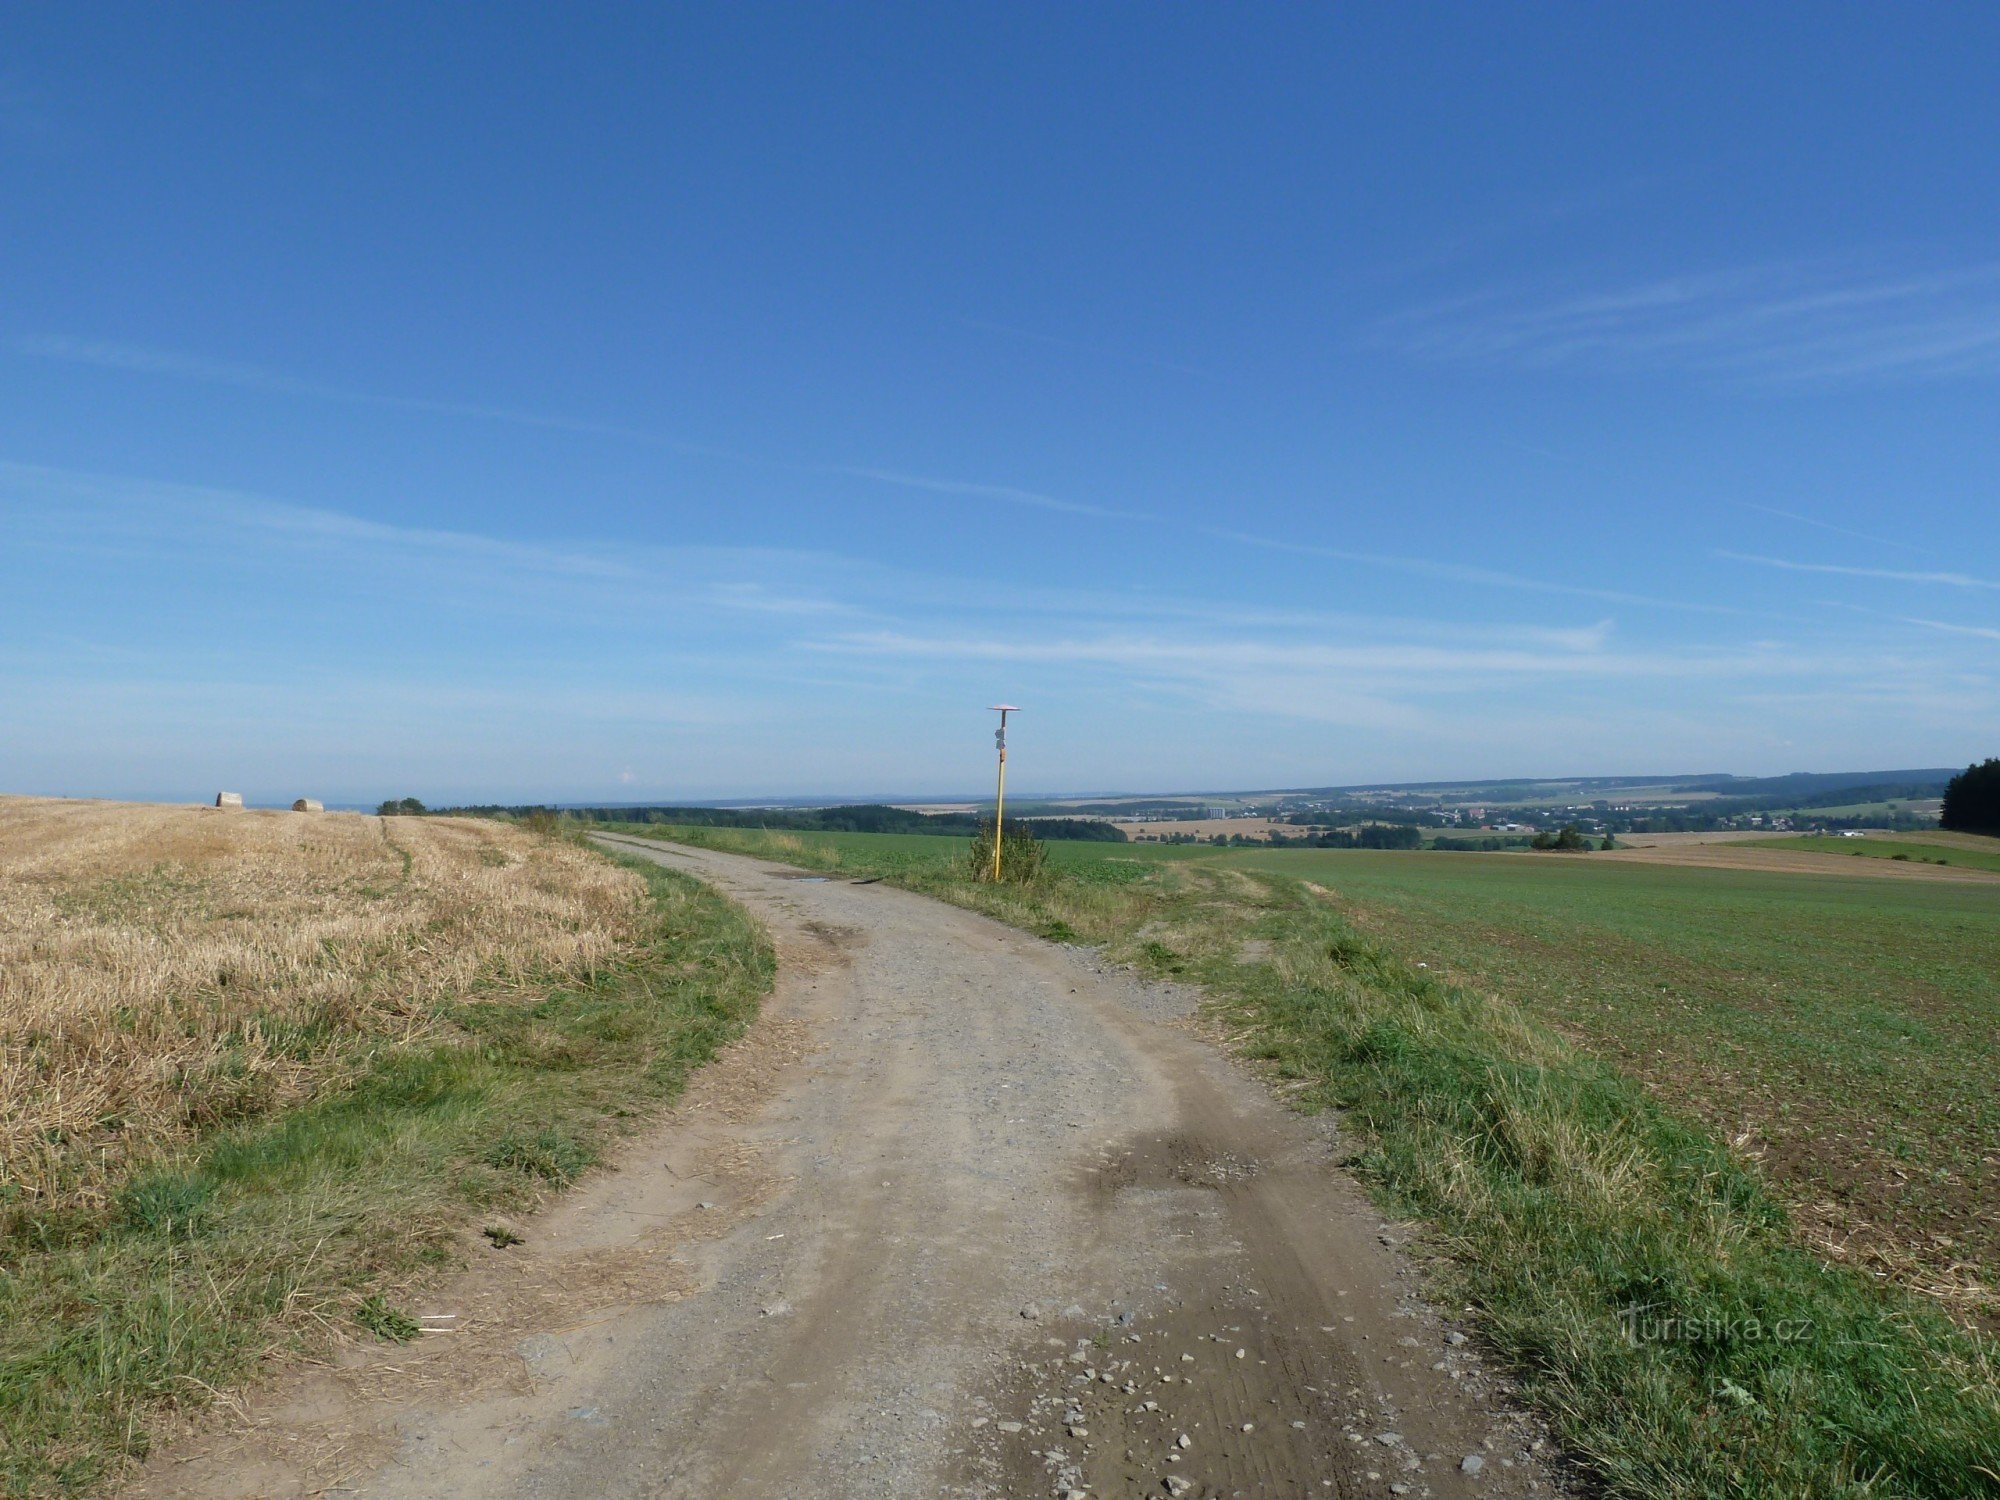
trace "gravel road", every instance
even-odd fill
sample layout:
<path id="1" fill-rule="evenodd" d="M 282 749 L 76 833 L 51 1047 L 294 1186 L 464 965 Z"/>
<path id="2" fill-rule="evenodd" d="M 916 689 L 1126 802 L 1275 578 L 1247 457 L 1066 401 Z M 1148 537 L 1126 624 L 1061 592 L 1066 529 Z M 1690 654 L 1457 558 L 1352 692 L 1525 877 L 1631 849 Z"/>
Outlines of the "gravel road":
<path id="1" fill-rule="evenodd" d="M 1340 1171 L 1334 1127 L 1293 1116 L 1200 1036 L 1189 995 L 1102 967 L 1095 958 L 885 885 L 819 878 L 733 855 L 612 839 L 711 882 L 758 914 L 779 948 L 779 987 L 748 1036 L 702 1074 L 670 1117 L 633 1140 L 602 1173 L 422 1304 L 428 1335 L 409 1349 L 358 1348 L 337 1366 L 280 1374 L 253 1388 L 231 1426 L 167 1446 L 140 1475 L 131 1494 L 581 1497 L 1190 1496 L 1514 1496 L 1560 1493 L 1542 1442 L 1449 1319 L 1421 1302 L 1403 1240 Z"/>

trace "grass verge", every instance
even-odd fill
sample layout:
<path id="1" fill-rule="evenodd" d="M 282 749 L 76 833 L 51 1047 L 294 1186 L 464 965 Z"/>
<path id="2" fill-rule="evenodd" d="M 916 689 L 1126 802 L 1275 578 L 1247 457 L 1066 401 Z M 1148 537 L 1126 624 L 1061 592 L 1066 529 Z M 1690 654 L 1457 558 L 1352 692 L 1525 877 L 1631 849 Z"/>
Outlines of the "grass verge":
<path id="1" fill-rule="evenodd" d="M 69 1494 L 92 1487 L 147 1450 L 147 1426 L 244 1376 L 266 1352 L 340 1332 L 407 1338 L 412 1323 L 394 1300 L 416 1277 L 454 1262 L 485 1211 L 519 1209 L 584 1171 L 610 1136 L 679 1092 L 689 1073 L 742 1031 L 773 979 L 773 954 L 749 916 L 704 886 L 646 860 L 630 859 L 652 901 L 644 939 L 579 980 L 558 978 L 528 1005 L 468 995 L 440 1002 L 413 1044 L 376 1037 L 353 1060 L 353 1085 L 290 1112 L 212 1133 L 122 1184 L 105 1214 L 20 1219 L 0 1247 L 0 1488 L 14 1496 Z"/>
<path id="2" fill-rule="evenodd" d="M 1316 887 L 1294 878 L 1186 863 L 1102 860 L 1060 867 L 1030 886 L 975 884 L 961 850 L 814 839 L 731 830 L 675 831 L 688 842 L 882 877 L 1047 935 L 1103 944 L 1110 958 L 1201 984 L 1238 1030 L 1238 1047 L 1293 1083 L 1302 1108 L 1341 1108 L 1368 1144 L 1353 1164 L 1386 1204 L 1433 1227 L 1443 1293 L 1471 1307 L 1485 1337 L 1611 1495 L 1642 1497 L 1967 1497 L 2000 1493 L 2000 1366 L 1991 1342 L 1944 1317 L 1931 1302 L 1810 1254 L 1755 1166 L 1627 1077 L 1533 1021 L 1521 1008 L 1421 970 L 1345 920 Z"/>

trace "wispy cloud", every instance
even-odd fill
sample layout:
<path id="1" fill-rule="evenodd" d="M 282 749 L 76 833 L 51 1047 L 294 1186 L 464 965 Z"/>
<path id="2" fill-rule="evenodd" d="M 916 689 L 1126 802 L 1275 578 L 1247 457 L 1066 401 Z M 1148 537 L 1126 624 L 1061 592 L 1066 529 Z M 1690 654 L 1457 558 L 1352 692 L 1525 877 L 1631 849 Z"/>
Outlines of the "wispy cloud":
<path id="1" fill-rule="evenodd" d="M 1907 551 L 1921 553 L 1930 550 L 1911 543 L 1856 530 L 1783 509 L 1750 502 L 1741 502 L 1742 508 L 1872 544 Z"/>
<path id="2" fill-rule="evenodd" d="M 1098 694 L 1167 694 L 1202 711 L 1397 732 L 1464 735 L 1469 703 L 1505 704 L 1516 725 L 1525 704 L 1540 704 L 1539 712 L 1568 712 L 1595 695 L 1651 694 L 1659 703 L 1744 701 L 1779 687 L 1910 678 L 1911 663 L 1880 651 L 1806 650 L 1773 641 L 1712 647 L 1654 645 L 1635 649 L 1610 649 L 1603 633 L 1581 634 L 1569 643 L 1516 644 L 1470 638 L 1443 644 L 1405 638 L 1346 639 L 1093 632 L 1056 627 L 1014 634 L 897 628 L 837 632 L 800 641 L 801 649 L 838 658 L 904 664 L 945 681 L 995 671 L 1024 686 L 1058 682 Z"/>
<path id="3" fill-rule="evenodd" d="M 1801 744 L 1829 732 L 1887 733 L 1855 707 L 1908 702 L 1929 732 L 1970 733 L 2000 702 L 1989 632 L 1922 619 L 1923 638 L 1869 627 L 1785 642 L 1616 625 L 1608 618 L 1480 618 L 1469 589 L 1404 590 L 1431 618 L 1344 614 L 1154 594 L 1114 576 L 1085 589 L 1027 585 L 996 604 L 978 581 L 823 553 L 606 545 L 569 537 L 543 541 L 387 521 L 230 492 L 0 464 L 0 696 L 21 707 L 9 773 L 18 784 L 77 790 L 138 785 L 136 767 L 185 789 L 254 759 L 271 781 L 400 791 L 607 795 L 624 766 L 663 796 L 799 787 L 806 761 L 847 791 L 959 785 L 977 708 L 1000 692 L 1035 704 L 1048 785 L 1183 784 L 1200 769 L 1256 778 L 1292 766 L 1303 783 L 1508 760 L 1715 755 L 1718 734 L 1769 750 L 1774 693 L 1805 695 L 1778 723 Z"/>
<path id="4" fill-rule="evenodd" d="M 2000 580 L 1991 580 L 1951 571 L 1920 571 L 1885 569 L 1850 565 L 1805 562 L 1718 549 L 1713 554 L 1719 558 L 1800 573 L 1864 578 L 1932 586 L 1942 586 L 1978 590 L 2000 590 Z"/>
<path id="5" fill-rule="evenodd" d="M 1160 519 L 1148 513 L 1071 500 L 1015 486 L 936 478 L 871 467 L 840 465 L 821 465 L 817 470 L 935 494 L 985 500 L 1065 514 L 1124 521 L 1155 523 Z"/>
<path id="6" fill-rule="evenodd" d="M 2000 629 L 1988 627 L 1962 625 L 1923 618 L 1896 616 L 1901 623 L 1919 626 L 1945 633 L 1996 641 L 2000 641 Z"/>
<path id="7" fill-rule="evenodd" d="M 1611 286 L 1553 298 L 1517 292 L 1495 292 L 1405 312 L 1376 325 L 1374 341 L 1423 359 L 1542 368 L 1679 369 L 1773 382 L 1984 376 L 2000 372 L 2000 260 L 1911 271 L 1856 264 L 1777 264 L 1745 267 Z"/>
<path id="8" fill-rule="evenodd" d="M 496 422 L 646 443 L 685 453 L 786 473 L 851 479 L 961 501 L 1002 505 L 1091 520 L 1161 527 L 1179 526 L 1190 533 L 1236 546 L 1353 563 L 1461 584 L 1592 600 L 1603 603 L 1721 615 L 1743 615 L 1751 612 L 1729 606 L 1686 602 L 1531 577 L 1451 561 L 1347 550 L 1195 522 L 1180 522 L 1145 508 L 1077 499 L 1019 485 L 920 474 L 886 466 L 795 460 L 751 454 L 621 426 L 472 403 L 378 394 L 298 378 L 255 366 L 132 345 L 51 336 L 15 340 L 17 353 L 68 362 L 302 397 Z"/>
<path id="9" fill-rule="evenodd" d="M 826 552 L 771 547 L 665 548 L 577 539 L 527 540 L 386 521 L 225 489 L 0 462 L 0 538 L 71 553 L 116 550 L 134 556 L 161 549 L 256 558 L 273 566 L 293 567 L 299 558 L 340 558 L 372 568 L 425 573 L 436 583 L 507 580 L 496 601 L 511 606 L 583 607 L 718 610 L 785 623 L 843 618 L 850 624 L 869 613 L 951 614 L 961 610 L 974 585 L 963 577 L 895 569 Z M 1253 605 L 1137 589 L 1053 587 L 1026 581 L 992 601 L 991 608 L 1021 621 L 1090 621 L 1113 628 L 1135 621 L 1169 622 L 1207 632 L 1441 640 L 1581 651 L 1601 647 L 1615 628 L 1607 617 L 1586 624 L 1484 623 Z"/>
<path id="10" fill-rule="evenodd" d="M 745 453 L 621 426 L 472 403 L 378 394 L 298 378 L 254 366 L 134 345 L 54 337 L 16 339 L 16 352 L 42 358 L 297 396 L 623 439 L 769 470 L 852 479 L 957 500 L 995 504 L 1093 520 L 1163 527 L 1179 524 L 1193 534 L 1238 546 L 1348 562 L 1470 585 L 1588 599 L 1606 603 L 1724 615 L 1748 613 L 1728 606 L 1687 603 L 1639 594 L 1545 580 L 1438 559 L 1417 558 L 1347 550 L 1196 523 L 1178 522 L 1145 508 L 1077 499 L 1018 485 L 921 474 L 887 466 L 793 460 Z"/>
<path id="11" fill-rule="evenodd" d="M 30 357 L 317 400 L 500 423 L 536 429 L 616 439 L 763 469 L 864 480 L 903 489 L 1101 519 L 1150 523 L 1158 518 L 1140 511 L 1068 499 L 1019 486 L 927 476 L 879 466 L 807 461 L 744 452 L 630 426 L 479 403 L 380 393 L 298 377 L 253 365 L 124 343 L 55 336 L 29 336 L 13 340 L 14 352 Z"/>
<path id="12" fill-rule="evenodd" d="M 873 616 L 837 596 L 865 567 L 828 554 L 780 548 L 670 548 L 576 540 L 540 541 L 396 523 L 229 490 L 0 462 L 0 545 L 74 558 L 184 560 L 189 568 L 237 567 L 262 579 L 296 577 L 302 593 L 336 580 L 363 578 L 426 595 L 439 607 L 493 617 L 573 622 L 642 618 L 660 624 L 733 616 L 767 621 L 769 630 L 791 629 L 801 618 L 865 623 Z"/>
<path id="13" fill-rule="evenodd" d="M 1480 681 L 1496 676 L 1680 677 L 1758 674 L 1801 666 L 1805 659 L 1774 643 L 1727 651 L 1688 650 L 1629 653 L 1603 651 L 1602 635 L 1579 635 L 1569 648 L 1522 649 L 1472 645 L 1444 646 L 1395 641 L 1360 643 L 1198 639 L 1135 635 L 1025 639 L 972 635 L 919 636 L 895 631 L 849 632 L 809 643 L 814 649 L 894 656 L 1079 664 L 1170 673 L 1229 673 L 1248 670 L 1317 674 L 1359 674 L 1386 680 L 1432 678 Z"/>
<path id="14" fill-rule="evenodd" d="M 284 502 L 231 490 L 133 479 L 0 461 L 0 492 L 59 506 L 51 518 L 64 533 L 79 534 L 85 542 L 114 541 L 129 532 L 151 538 L 167 532 L 204 544 L 233 538 L 240 548 L 246 535 L 318 548 L 355 544 L 377 555 L 438 558 L 456 565 L 488 567 L 502 565 L 599 581 L 640 576 L 635 563 L 609 549 L 540 545 L 465 532 L 391 524 L 336 511 Z M 15 517 L 25 525 L 26 511 Z"/>
<path id="15" fill-rule="evenodd" d="M 1725 605 L 1689 603 L 1640 594 L 1551 581 L 1444 560 L 1355 551 L 1198 523 L 1179 522 L 1158 513 L 1073 500 L 1019 487 L 926 477 L 886 469 L 831 465 L 826 471 L 948 496 L 972 498 L 1066 514 L 1177 529 L 1235 546 L 1345 562 L 1464 584 L 1588 599 L 1598 602 L 1723 615 L 1743 615 L 1750 612 Z"/>
<path id="16" fill-rule="evenodd" d="M 1741 616 L 1753 612 L 1730 606 L 1682 601 L 1541 579 L 1446 560 L 1370 553 L 1216 527 L 1199 527 L 1200 534 L 1242 545 L 1341 562 L 1350 562 L 1457 583 L 1589 599 L 1593 601 L 1707 614 Z"/>
<path id="17" fill-rule="evenodd" d="M 1010 595 L 997 616 L 1006 633 L 992 638 L 964 633 L 970 581 L 902 572 L 835 556 L 764 549 L 668 549 L 522 540 L 384 521 L 229 491 L 0 463 L 0 551 L 18 566 L 65 566 L 76 576 L 178 577 L 150 645 L 115 634 L 118 652 L 84 636 L 36 631 L 0 659 L 22 681 L 53 671 L 97 683 L 102 704 L 153 702 L 133 686 L 155 676 L 195 699 L 214 693 L 297 712 L 291 685 L 310 679 L 332 704 L 366 704 L 374 716 L 471 710 L 478 694 L 482 724 L 561 690 L 582 720 L 636 725 L 685 715 L 677 700 L 692 691 L 709 723 L 822 691 L 871 701 L 908 693 L 916 682 L 1028 676 L 1122 693 L 1134 685 L 1209 709 L 1384 730 L 1414 728 L 1428 713 L 1415 698 L 1485 691 L 1502 678 L 1557 679 L 1617 670 L 1610 619 L 1570 625 L 1347 616 L 1148 595 L 1144 590 L 1029 588 Z M 377 678 L 350 663 L 361 635 L 397 646 Z M 308 622 L 319 617 L 344 621 L 335 647 Z M 168 640 L 177 665 L 156 659 Z"/>

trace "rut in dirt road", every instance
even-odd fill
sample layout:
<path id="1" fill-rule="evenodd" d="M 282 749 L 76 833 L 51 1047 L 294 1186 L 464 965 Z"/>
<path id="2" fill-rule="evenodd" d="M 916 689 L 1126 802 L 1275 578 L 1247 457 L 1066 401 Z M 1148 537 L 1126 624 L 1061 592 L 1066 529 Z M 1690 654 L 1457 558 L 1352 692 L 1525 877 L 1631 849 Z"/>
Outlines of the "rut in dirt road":
<path id="1" fill-rule="evenodd" d="M 820 878 L 737 857 L 620 838 L 609 841 L 709 880 L 758 914 L 780 948 L 779 989 L 748 1037 L 700 1077 L 675 1114 L 621 1153 L 620 1164 L 532 1224 L 526 1246 L 482 1261 L 434 1299 L 454 1333 L 253 1392 L 244 1427 L 159 1458 L 136 1487 L 143 1494 L 566 1497 L 687 1496 L 1515 1496 L 1556 1491 L 1530 1422 L 1504 1409 L 1464 1338 L 1419 1303 L 1388 1227 L 1337 1169 L 1331 1128 L 1293 1117 L 1184 1025 L 1191 1000 L 974 915 L 883 885 Z"/>

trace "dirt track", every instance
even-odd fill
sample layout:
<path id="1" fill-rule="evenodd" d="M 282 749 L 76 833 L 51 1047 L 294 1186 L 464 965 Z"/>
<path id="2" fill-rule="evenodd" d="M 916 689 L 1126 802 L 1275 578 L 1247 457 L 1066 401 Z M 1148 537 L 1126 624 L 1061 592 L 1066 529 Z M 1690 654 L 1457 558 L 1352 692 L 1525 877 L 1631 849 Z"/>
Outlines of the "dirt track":
<path id="1" fill-rule="evenodd" d="M 742 858 L 642 844 L 653 856 L 714 881 L 766 921 L 780 950 L 780 986 L 752 1033 L 701 1076 L 679 1108 L 581 1189 L 419 1306 L 439 1332 L 409 1349 L 359 1348 L 337 1368 L 281 1374 L 253 1392 L 234 1424 L 158 1454 L 132 1492 L 145 1495 L 622 1496 L 1513 1496 L 1556 1491 L 1528 1421 L 1505 1411 L 1472 1346 L 1417 1299 L 1401 1240 L 1339 1171 L 1333 1130 L 1291 1116 L 1184 1024 L 1190 998 L 1097 967 L 1095 959 L 889 887 L 814 879 Z"/>

